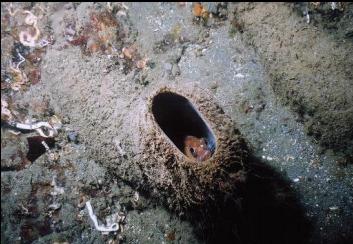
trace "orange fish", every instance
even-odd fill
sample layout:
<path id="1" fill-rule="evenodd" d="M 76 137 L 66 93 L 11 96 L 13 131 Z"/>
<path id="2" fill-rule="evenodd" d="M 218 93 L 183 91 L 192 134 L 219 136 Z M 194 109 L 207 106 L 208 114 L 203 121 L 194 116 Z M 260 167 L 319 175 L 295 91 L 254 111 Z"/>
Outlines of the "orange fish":
<path id="1" fill-rule="evenodd" d="M 198 162 L 204 161 L 210 158 L 211 156 L 211 152 L 208 146 L 207 141 L 207 140 L 203 138 L 199 138 L 192 136 L 186 136 L 185 140 L 184 141 L 184 154 L 191 158 L 195 158 Z"/>

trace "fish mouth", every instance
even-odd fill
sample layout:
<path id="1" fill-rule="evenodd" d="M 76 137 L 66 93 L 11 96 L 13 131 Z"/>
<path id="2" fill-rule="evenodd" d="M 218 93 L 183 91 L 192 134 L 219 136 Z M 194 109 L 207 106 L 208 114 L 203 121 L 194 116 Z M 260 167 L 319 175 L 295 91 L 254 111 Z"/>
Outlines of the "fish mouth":
<path id="1" fill-rule="evenodd" d="M 200 154 L 197 158 L 197 161 L 204 161 L 210 158 L 211 154 L 211 152 L 209 151 L 204 152 L 201 156 Z"/>

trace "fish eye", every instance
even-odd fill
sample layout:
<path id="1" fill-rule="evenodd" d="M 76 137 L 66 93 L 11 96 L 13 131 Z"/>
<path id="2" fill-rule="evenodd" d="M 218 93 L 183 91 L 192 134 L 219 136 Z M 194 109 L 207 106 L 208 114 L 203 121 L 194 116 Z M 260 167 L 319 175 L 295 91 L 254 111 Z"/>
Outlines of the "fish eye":
<path id="1" fill-rule="evenodd" d="M 194 158 L 195 157 L 197 156 L 195 150 L 192 148 L 190 148 L 190 151 Z"/>

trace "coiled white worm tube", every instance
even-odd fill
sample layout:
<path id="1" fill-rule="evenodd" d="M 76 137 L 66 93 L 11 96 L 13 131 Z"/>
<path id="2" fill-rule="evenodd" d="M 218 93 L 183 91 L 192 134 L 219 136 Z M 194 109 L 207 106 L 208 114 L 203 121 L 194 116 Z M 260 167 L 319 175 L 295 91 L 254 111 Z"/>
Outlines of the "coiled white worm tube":
<path id="1" fill-rule="evenodd" d="M 100 226 L 98 223 L 97 217 L 94 215 L 92 207 L 89 200 L 88 202 L 87 200 L 86 205 L 87 209 L 90 217 L 94 223 L 95 227 L 98 231 L 107 232 L 111 232 L 118 231 L 119 229 L 119 225 L 116 223 L 111 224 L 110 226 L 106 226 L 102 225 Z"/>

